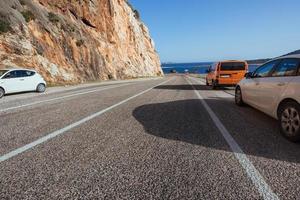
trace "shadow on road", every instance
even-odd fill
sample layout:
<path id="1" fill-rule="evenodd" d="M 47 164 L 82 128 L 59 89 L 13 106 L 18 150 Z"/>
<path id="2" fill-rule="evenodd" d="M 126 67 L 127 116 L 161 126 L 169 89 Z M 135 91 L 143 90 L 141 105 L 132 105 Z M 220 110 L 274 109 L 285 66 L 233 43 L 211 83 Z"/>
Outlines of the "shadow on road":
<path id="1" fill-rule="evenodd" d="M 193 100 L 186 100 L 163 103 L 144 105 L 133 110 L 133 116 L 143 125 L 146 132 L 157 137 L 183 142 L 229 152 L 231 151 L 220 133 L 211 120 L 209 116 L 198 99 Z M 281 137 L 278 130 L 276 121 L 269 117 L 249 107 L 241 108 L 234 106 L 232 117 L 230 112 L 226 112 L 226 104 L 233 104 L 232 101 L 226 101 L 218 99 L 206 99 L 207 103 L 211 105 L 217 104 L 221 106 L 225 107 L 224 111 L 217 114 L 237 142 L 246 154 L 265 158 L 300 163 L 300 158 L 299 154 L 300 150 L 300 145 L 292 143 Z M 188 86 L 177 86 L 177 88 L 188 88 Z"/>
<path id="2" fill-rule="evenodd" d="M 161 85 L 154 88 L 154 89 L 158 89 L 173 90 L 194 90 L 191 86 L 186 84 L 187 85 Z M 201 85 L 192 85 L 194 86 L 196 90 L 212 90 L 211 86 Z M 215 89 L 217 90 L 233 90 L 233 88 L 221 87 L 219 88 Z"/>
<path id="3" fill-rule="evenodd" d="M 25 92 L 20 92 L 8 94 L 5 94 L 5 96 L 15 96 L 25 94 L 41 94 L 35 91 L 27 91 Z"/>

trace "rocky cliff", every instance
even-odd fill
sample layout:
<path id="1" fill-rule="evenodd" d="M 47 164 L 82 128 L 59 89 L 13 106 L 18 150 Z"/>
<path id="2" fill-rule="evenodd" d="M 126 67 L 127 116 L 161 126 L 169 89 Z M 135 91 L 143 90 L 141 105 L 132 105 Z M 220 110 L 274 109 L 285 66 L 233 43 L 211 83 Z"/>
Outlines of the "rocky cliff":
<path id="1" fill-rule="evenodd" d="M 155 50 L 154 43 L 150 37 L 147 27 L 140 21 L 138 12 L 131 7 L 127 0 L 0 0 L 0 66 L 6 66 L 32 68 L 37 70 L 46 78 L 48 82 L 80 82 L 99 79 L 104 80 L 116 78 L 121 79 L 137 77 L 156 76 L 162 76 L 162 72 L 158 55 Z"/>

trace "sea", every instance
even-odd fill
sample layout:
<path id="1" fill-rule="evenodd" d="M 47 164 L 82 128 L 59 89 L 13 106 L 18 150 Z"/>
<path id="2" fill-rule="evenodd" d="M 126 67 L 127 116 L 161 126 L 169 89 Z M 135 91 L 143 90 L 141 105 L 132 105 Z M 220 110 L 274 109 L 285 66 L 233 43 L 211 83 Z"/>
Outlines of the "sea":
<path id="1" fill-rule="evenodd" d="M 207 69 L 214 63 L 212 62 L 200 62 L 198 63 L 168 63 L 162 64 L 162 68 L 165 74 L 171 73 L 175 70 L 178 73 L 184 73 L 186 72 L 198 74 L 205 74 Z M 249 72 L 253 72 L 256 68 L 260 66 L 261 65 L 255 64 L 250 64 L 249 67 Z"/>

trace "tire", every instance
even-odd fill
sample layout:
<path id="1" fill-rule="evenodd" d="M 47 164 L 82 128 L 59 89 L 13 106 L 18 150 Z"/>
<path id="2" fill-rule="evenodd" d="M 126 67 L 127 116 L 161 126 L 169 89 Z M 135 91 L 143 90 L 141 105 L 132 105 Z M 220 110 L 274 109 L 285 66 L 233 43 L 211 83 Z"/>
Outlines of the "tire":
<path id="1" fill-rule="evenodd" d="M 0 88 L 0 100 L 5 94 L 5 90 L 2 88 Z"/>
<path id="2" fill-rule="evenodd" d="M 36 91 L 39 93 L 41 93 L 45 92 L 46 88 L 45 84 L 40 83 L 37 87 Z"/>
<path id="3" fill-rule="evenodd" d="M 289 101 L 291 102 L 287 102 L 280 106 L 279 110 L 278 111 L 278 119 L 281 133 L 284 137 L 293 142 L 299 142 L 300 140 L 300 106 L 297 102 Z"/>
<path id="4" fill-rule="evenodd" d="M 218 86 L 214 80 L 212 80 L 212 89 L 215 90 L 219 87 Z"/>
<path id="5" fill-rule="evenodd" d="M 206 86 L 209 86 L 208 80 L 206 78 Z"/>
<path id="6" fill-rule="evenodd" d="M 245 104 L 243 100 L 241 88 L 240 87 L 236 87 L 235 94 L 235 101 L 236 105 L 240 106 L 244 106 Z"/>

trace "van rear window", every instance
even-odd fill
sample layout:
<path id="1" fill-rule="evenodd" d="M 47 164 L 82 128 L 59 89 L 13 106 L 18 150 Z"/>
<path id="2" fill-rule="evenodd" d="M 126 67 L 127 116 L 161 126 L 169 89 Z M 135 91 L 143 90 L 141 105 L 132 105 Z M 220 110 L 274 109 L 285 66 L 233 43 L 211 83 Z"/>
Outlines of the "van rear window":
<path id="1" fill-rule="evenodd" d="M 222 63 L 221 66 L 221 70 L 224 71 L 222 70 L 226 71 L 233 70 L 231 71 L 236 70 L 245 70 L 245 63 L 243 62 L 225 62 L 227 63 Z"/>

